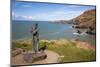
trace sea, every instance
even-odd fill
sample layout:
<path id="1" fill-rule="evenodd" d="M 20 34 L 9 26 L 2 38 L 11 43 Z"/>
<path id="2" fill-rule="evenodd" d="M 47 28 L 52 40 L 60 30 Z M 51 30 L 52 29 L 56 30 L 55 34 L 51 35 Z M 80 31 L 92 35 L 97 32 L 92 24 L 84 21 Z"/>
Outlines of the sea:
<path id="1" fill-rule="evenodd" d="M 77 29 L 73 28 L 72 29 L 73 24 L 57 23 L 50 21 L 21 21 L 23 20 L 20 21 L 16 20 L 12 20 L 11 25 L 11 38 L 12 40 L 27 39 L 31 39 L 32 37 L 31 29 L 34 24 L 38 23 L 39 33 L 39 39 L 42 40 L 46 40 L 44 39 L 49 40 L 57 40 L 62 39 L 73 40 L 77 39 L 88 42 L 94 45 L 95 45 L 95 37 L 92 35 L 86 34 L 85 31 L 86 33 L 86 29 L 78 29 L 83 33 L 79 34 L 77 33 Z"/>

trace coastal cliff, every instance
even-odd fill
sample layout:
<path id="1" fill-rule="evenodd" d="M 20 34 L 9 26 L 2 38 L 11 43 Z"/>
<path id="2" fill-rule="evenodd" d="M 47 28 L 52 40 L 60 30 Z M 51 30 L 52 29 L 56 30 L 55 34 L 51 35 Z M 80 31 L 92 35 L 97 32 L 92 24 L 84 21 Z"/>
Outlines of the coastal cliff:
<path id="1" fill-rule="evenodd" d="M 96 9 L 91 9 L 93 10 L 88 10 L 84 12 L 80 15 L 77 17 L 70 20 L 62 20 L 54 21 L 54 23 L 64 23 L 73 24 L 73 26 L 74 28 L 87 29 L 87 32 L 85 33 L 91 34 L 95 34 L 96 30 Z"/>
<path id="2" fill-rule="evenodd" d="M 87 33 L 94 34 L 95 34 L 96 30 L 96 10 L 94 9 L 86 11 L 84 13 L 74 19 L 76 22 L 77 20 L 77 25 L 76 23 L 75 28 L 87 28 L 87 30 L 88 28 Z"/>
<path id="3" fill-rule="evenodd" d="M 80 27 L 86 28 L 91 27 L 95 27 L 96 21 L 96 17 L 95 19 L 96 15 L 95 17 L 96 11 L 94 8 L 93 10 L 89 10 L 84 12 L 84 13 L 74 19 L 77 21 L 78 21 L 79 24 L 77 25 Z"/>

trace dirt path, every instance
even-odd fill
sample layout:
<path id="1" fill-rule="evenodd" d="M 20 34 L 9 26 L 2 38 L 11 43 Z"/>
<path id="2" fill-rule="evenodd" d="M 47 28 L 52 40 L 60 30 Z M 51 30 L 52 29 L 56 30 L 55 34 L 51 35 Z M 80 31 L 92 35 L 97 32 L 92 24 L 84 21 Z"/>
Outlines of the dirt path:
<path id="1" fill-rule="evenodd" d="M 33 63 L 28 63 L 23 60 L 23 55 L 21 54 L 16 56 L 12 58 L 12 65 L 21 65 L 34 64 L 39 64 L 52 63 L 57 63 L 59 58 L 59 55 L 56 53 L 52 51 L 48 50 L 46 50 L 45 53 L 47 54 L 47 58 L 43 60 L 37 61 Z"/>

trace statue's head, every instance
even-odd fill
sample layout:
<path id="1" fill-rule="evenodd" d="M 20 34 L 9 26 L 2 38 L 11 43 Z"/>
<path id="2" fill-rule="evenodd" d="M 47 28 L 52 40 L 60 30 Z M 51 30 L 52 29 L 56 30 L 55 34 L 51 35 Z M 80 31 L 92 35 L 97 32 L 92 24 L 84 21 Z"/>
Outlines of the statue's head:
<path id="1" fill-rule="evenodd" d="M 38 24 L 38 23 L 36 23 L 35 25 L 37 28 Z"/>
<path id="2" fill-rule="evenodd" d="M 34 23 L 33 26 L 38 26 L 38 23 Z"/>
<path id="3" fill-rule="evenodd" d="M 35 26 L 36 29 L 38 27 L 38 23 L 36 23 Z"/>
<path id="4" fill-rule="evenodd" d="M 38 27 L 38 23 L 34 23 L 32 27 L 33 29 Z"/>

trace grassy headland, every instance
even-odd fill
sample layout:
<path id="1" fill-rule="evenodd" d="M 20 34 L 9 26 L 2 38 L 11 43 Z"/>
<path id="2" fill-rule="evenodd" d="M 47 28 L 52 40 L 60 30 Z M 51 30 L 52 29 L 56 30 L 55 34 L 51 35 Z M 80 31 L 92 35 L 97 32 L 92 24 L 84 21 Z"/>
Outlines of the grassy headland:
<path id="1" fill-rule="evenodd" d="M 78 44 L 80 42 L 76 41 L 78 42 L 70 40 L 69 40 L 40 40 L 40 48 L 44 46 L 47 46 L 46 50 L 50 50 L 55 52 L 59 54 L 60 55 L 59 60 L 60 58 L 60 62 L 67 62 L 82 61 L 95 61 L 96 59 L 95 51 L 94 50 L 89 48 L 87 49 L 84 48 L 86 47 L 79 47 Z M 25 51 L 29 51 L 32 50 L 31 40 L 21 40 L 17 41 L 13 41 L 12 44 L 12 51 L 18 49 L 16 48 L 21 48 L 25 50 Z M 89 43 L 88 45 L 90 45 Z"/>

